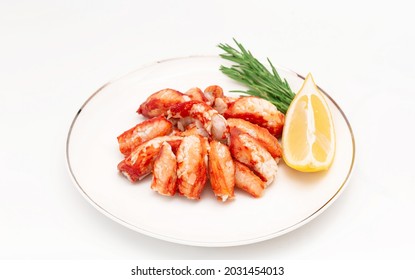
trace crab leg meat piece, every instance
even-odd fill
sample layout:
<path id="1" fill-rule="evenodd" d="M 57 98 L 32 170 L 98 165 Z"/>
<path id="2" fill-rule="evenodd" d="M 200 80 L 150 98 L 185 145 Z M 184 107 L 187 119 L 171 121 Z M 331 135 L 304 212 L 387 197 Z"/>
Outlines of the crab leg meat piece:
<path id="1" fill-rule="evenodd" d="M 157 117 L 143 121 L 132 128 L 126 131 L 117 137 L 121 153 L 127 156 L 138 146 L 144 142 L 152 139 L 159 136 L 163 136 L 169 134 L 172 130 L 172 123 L 162 116 Z"/>
<path id="2" fill-rule="evenodd" d="M 179 193 L 190 199 L 199 199 L 206 182 L 207 176 L 207 169 L 205 163 L 205 155 L 206 151 L 204 147 L 202 137 L 197 135 L 191 135 L 183 138 L 176 155 L 177 159 L 177 185 Z"/>
<path id="3" fill-rule="evenodd" d="M 176 192 L 176 181 L 177 177 L 176 170 L 177 170 L 176 163 L 176 157 L 172 150 L 171 146 L 166 142 L 164 142 L 160 150 L 158 155 L 154 161 L 153 168 L 153 177 L 151 185 L 151 189 L 155 190 L 160 194 L 167 196 L 173 196 Z"/>
<path id="4" fill-rule="evenodd" d="M 205 165 L 208 166 L 208 155 L 210 147 L 208 138 L 209 136 L 204 128 L 199 128 L 193 123 L 189 125 L 188 125 L 184 131 L 177 130 L 174 135 L 181 136 L 183 137 L 193 135 L 202 136 L 202 140 L 204 151 L 204 152 L 205 158 L 204 156 Z"/>
<path id="5" fill-rule="evenodd" d="M 224 97 L 219 97 L 215 98 L 213 106 L 213 108 L 219 112 L 220 114 L 224 114 L 225 112 L 229 107 L 232 104 L 238 99 L 239 99 L 238 97 L 234 97 L 222 96 Z"/>
<path id="6" fill-rule="evenodd" d="M 214 140 L 227 140 L 228 142 L 229 134 L 229 127 L 226 120 L 221 114 L 217 113 L 212 116 L 211 121 L 212 124 L 211 129 L 211 134 Z"/>
<path id="7" fill-rule="evenodd" d="M 167 88 L 154 93 L 147 98 L 145 102 L 142 103 L 137 111 L 137 113 L 141 114 L 149 118 L 158 116 L 165 115 L 168 110 L 171 106 L 185 102 L 190 100 L 190 97 L 174 89 Z"/>
<path id="8" fill-rule="evenodd" d="M 244 97 L 240 98 L 230 105 L 228 109 L 224 113 L 225 118 L 240 118 L 268 129 L 271 134 L 277 137 L 281 136 L 284 123 L 285 117 L 273 104 L 266 100 L 261 98 L 255 97 Z"/>
<path id="9" fill-rule="evenodd" d="M 208 156 L 210 148 L 210 146 L 208 138 L 209 136 L 204 128 L 198 128 L 195 124 L 191 124 L 187 126 L 185 131 L 184 131 L 180 134 L 179 135 L 183 137 L 193 135 L 202 136 L 201 139 L 203 147 L 203 151 L 205 164 L 206 168 L 208 165 Z M 206 174 L 209 175 L 209 173 Z"/>
<path id="10" fill-rule="evenodd" d="M 216 85 L 210 85 L 212 86 L 208 86 L 203 92 L 204 95 L 207 103 L 209 105 L 213 105 L 215 98 L 224 97 L 223 90 L 220 86 Z"/>
<path id="11" fill-rule="evenodd" d="M 237 161 L 234 162 L 235 166 L 235 186 L 245 191 L 251 195 L 256 198 L 262 196 L 263 191 L 265 188 L 265 183 L 256 175 L 245 165 Z"/>
<path id="12" fill-rule="evenodd" d="M 188 125 L 184 131 L 181 131 L 177 134 L 179 135 L 184 137 L 185 136 L 194 135 L 198 135 L 208 138 L 206 137 L 210 137 L 209 136 L 206 130 L 202 127 L 198 127 L 193 123 L 189 125 Z"/>
<path id="13" fill-rule="evenodd" d="M 195 119 L 189 116 L 187 117 L 182 118 L 178 119 L 173 118 L 169 119 L 176 122 L 176 124 L 177 128 L 182 131 L 184 131 L 191 125 L 195 125 Z M 201 123 L 199 123 L 199 127 L 204 130 L 204 129 Z"/>
<path id="14" fill-rule="evenodd" d="M 228 127 L 226 119 L 215 110 L 204 102 L 196 101 L 190 101 L 172 106 L 168 112 L 168 118 L 177 118 L 181 119 L 184 118 L 188 120 L 189 117 L 193 119 L 195 124 L 199 127 L 203 127 L 215 140 L 223 140 L 227 139 L 229 134 Z"/>
<path id="15" fill-rule="evenodd" d="M 229 118 L 227 121 L 230 129 L 237 128 L 243 132 L 248 134 L 252 136 L 256 140 L 269 152 L 274 159 L 278 159 L 282 157 L 282 149 L 280 144 L 277 138 L 275 137 L 266 129 L 250 122 L 242 119 L 233 118 Z"/>
<path id="16" fill-rule="evenodd" d="M 186 91 L 184 94 L 190 97 L 191 100 L 199 101 L 204 102 L 208 101 L 207 100 L 203 93 L 203 91 L 199 88 L 197 86 Z"/>
<path id="17" fill-rule="evenodd" d="M 218 199 L 224 201 L 234 198 L 235 174 L 235 167 L 228 147 L 220 142 L 216 141 L 210 141 L 209 162 L 209 176 L 213 192 Z"/>
<path id="18" fill-rule="evenodd" d="M 236 128 L 232 128 L 231 131 L 231 137 L 230 150 L 233 157 L 238 161 L 245 164 L 249 167 L 265 182 L 267 186 L 271 184 L 276 175 L 278 168 L 277 163 L 268 151 L 254 138 L 248 134 L 243 132 Z"/>
<path id="19" fill-rule="evenodd" d="M 154 161 L 160 150 L 163 142 L 167 142 L 171 145 L 173 150 L 177 148 L 183 138 L 179 136 L 160 136 L 146 142 L 135 148 L 128 157 L 127 157 L 118 164 L 118 170 L 124 175 L 132 182 L 140 180 L 146 176 L 151 173 Z"/>

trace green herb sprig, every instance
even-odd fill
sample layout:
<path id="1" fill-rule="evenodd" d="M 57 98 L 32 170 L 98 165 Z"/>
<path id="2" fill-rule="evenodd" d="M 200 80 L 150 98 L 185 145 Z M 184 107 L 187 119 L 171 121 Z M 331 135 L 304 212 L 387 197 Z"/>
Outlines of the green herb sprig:
<path id="1" fill-rule="evenodd" d="M 218 47 L 226 53 L 220 54 L 221 58 L 237 63 L 229 67 L 221 65 L 220 69 L 224 74 L 248 87 L 247 91 L 239 90 L 235 90 L 232 92 L 238 92 L 263 98 L 269 101 L 277 107 L 279 111 L 285 114 L 291 102 L 294 98 L 295 94 L 291 89 L 286 79 L 282 79 L 269 59 L 267 59 L 272 71 L 270 71 L 249 52 L 240 43 L 233 39 L 239 49 L 236 49 L 227 44 L 219 44 Z"/>

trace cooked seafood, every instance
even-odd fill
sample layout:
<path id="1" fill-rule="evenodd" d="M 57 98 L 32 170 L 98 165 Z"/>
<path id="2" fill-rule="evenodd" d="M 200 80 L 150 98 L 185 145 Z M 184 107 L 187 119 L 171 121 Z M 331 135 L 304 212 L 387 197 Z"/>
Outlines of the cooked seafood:
<path id="1" fill-rule="evenodd" d="M 158 136 L 163 136 L 169 134 L 172 130 L 172 123 L 162 116 L 156 117 L 143 121 L 132 128 L 126 131 L 117 137 L 119 144 L 119 148 L 122 154 L 127 156 L 138 146 L 145 142 Z"/>
<path id="2" fill-rule="evenodd" d="M 224 117 L 211 107 L 204 102 L 196 101 L 192 100 L 192 101 L 185 102 L 172 106 L 168 111 L 168 118 L 185 119 L 187 124 L 188 120 L 193 120 L 197 127 L 203 127 L 207 132 L 210 135 L 217 140 L 223 140 L 227 139 L 228 135 L 228 126 L 226 121 Z"/>
<path id="3" fill-rule="evenodd" d="M 206 130 L 202 127 L 197 127 L 194 123 L 190 123 L 183 131 L 178 130 L 177 135 L 183 136 L 195 135 L 199 135 L 208 138 L 209 136 L 209 135 Z"/>
<path id="4" fill-rule="evenodd" d="M 212 105 L 213 105 L 215 98 L 223 97 L 223 90 L 220 86 L 216 85 L 212 85 L 210 86 L 209 86 L 203 91 L 206 101 L 207 104 L 211 106 Z"/>
<path id="5" fill-rule="evenodd" d="M 153 166 L 154 161 L 159 152 L 161 147 L 164 142 L 168 142 L 172 147 L 173 149 L 178 147 L 180 143 L 183 138 L 179 136 L 161 136 L 145 142 L 137 147 L 123 160 L 118 164 L 119 171 L 123 174 L 132 182 L 139 180 L 150 174 Z"/>
<path id="6" fill-rule="evenodd" d="M 177 186 L 179 193 L 190 199 L 199 199 L 206 182 L 207 176 L 207 169 L 205 163 L 205 158 L 206 150 L 204 146 L 202 137 L 198 135 L 191 135 L 184 137 L 177 151 Z"/>
<path id="7" fill-rule="evenodd" d="M 157 156 L 154 161 L 153 168 L 153 176 L 151 185 L 151 189 L 155 190 L 160 194 L 168 196 L 172 196 L 176 193 L 177 165 L 176 157 L 172 150 L 171 146 L 168 142 L 164 142 Z"/>
<path id="8" fill-rule="evenodd" d="M 250 134 L 244 133 L 240 130 L 236 128 L 231 128 L 231 137 L 230 150 L 233 157 L 238 161 L 244 164 L 253 169 L 254 172 L 268 185 L 272 182 L 277 172 L 278 168 L 277 163 L 268 151 L 256 140 Z"/>
<path id="9" fill-rule="evenodd" d="M 224 114 L 231 104 L 232 104 L 239 98 L 234 97 L 230 97 L 224 96 L 223 97 L 219 97 L 215 98 L 213 106 L 213 108 L 219 112 L 220 114 Z"/>
<path id="10" fill-rule="evenodd" d="M 197 86 L 186 91 L 184 94 L 190 97 L 191 100 L 205 102 L 207 101 L 206 96 L 205 98 L 203 91 L 199 88 Z"/>
<path id="11" fill-rule="evenodd" d="M 227 121 L 230 129 L 237 128 L 243 132 L 248 134 L 257 140 L 271 155 L 274 159 L 278 159 L 282 157 L 282 150 L 281 146 L 276 137 L 275 137 L 266 129 L 243 119 L 229 118 Z"/>
<path id="12" fill-rule="evenodd" d="M 235 168 L 235 187 L 239 188 L 245 191 L 251 195 L 256 198 L 262 196 L 263 191 L 265 188 L 265 184 L 258 176 L 254 174 L 254 172 L 245 165 L 237 161 L 234 162 Z"/>
<path id="13" fill-rule="evenodd" d="M 224 113 L 225 118 L 240 118 L 268 129 L 270 133 L 277 137 L 281 136 L 285 118 L 283 114 L 277 110 L 277 109 L 273 104 L 268 101 L 261 98 L 249 96 L 250 97 L 242 97 L 236 100 L 234 103 L 230 104 L 228 109 Z"/>
<path id="14" fill-rule="evenodd" d="M 255 197 L 261 197 L 264 190 L 275 178 L 278 168 L 277 164 L 283 152 L 277 138 L 281 133 L 285 118 L 270 102 L 254 97 L 241 97 L 237 98 L 225 96 L 221 87 L 216 85 L 210 85 L 203 91 L 196 86 L 182 93 L 169 87 L 152 94 L 140 106 L 137 112 L 149 118 L 118 136 L 119 149 L 125 158 L 118 164 L 118 170 L 133 183 L 152 173 L 151 189 L 162 195 L 173 196 L 177 193 L 189 199 L 198 200 L 208 180 L 216 198 L 222 202 L 235 199 L 235 187 Z"/>
<path id="15" fill-rule="evenodd" d="M 209 161 L 209 169 L 210 181 L 212 189 L 214 193 L 217 198 L 223 201 L 234 198 L 235 174 L 235 167 L 228 146 L 219 142 L 214 140 L 210 142 Z"/>
<path id="16" fill-rule="evenodd" d="M 160 116 L 165 115 L 170 107 L 176 104 L 179 104 L 186 101 L 190 101 L 190 97 L 174 89 L 167 88 L 154 93 L 148 97 L 146 101 L 139 106 L 138 113 L 150 118 Z"/>

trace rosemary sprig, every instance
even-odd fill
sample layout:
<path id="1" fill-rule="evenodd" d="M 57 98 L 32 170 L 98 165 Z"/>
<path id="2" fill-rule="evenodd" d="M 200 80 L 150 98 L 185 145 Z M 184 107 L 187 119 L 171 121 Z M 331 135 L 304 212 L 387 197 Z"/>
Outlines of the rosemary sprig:
<path id="1" fill-rule="evenodd" d="M 285 114 L 295 94 L 291 89 L 286 80 L 281 78 L 271 61 L 267 58 L 269 64 L 272 71 L 270 71 L 249 52 L 240 43 L 233 39 L 239 49 L 236 49 L 227 44 L 219 44 L 218 47 L 226 53 L 220 54 L 221 58 L 237 63 L 229 67 L 221 65 L 220 69 L 224 74 L 237 81 L 247 86 L 248 90 L 244 91 L 240 90 L 235 90 L 232 92 L 239 92 L 263 98 L 269 101 L 277 107 L 279 111 Z"/>

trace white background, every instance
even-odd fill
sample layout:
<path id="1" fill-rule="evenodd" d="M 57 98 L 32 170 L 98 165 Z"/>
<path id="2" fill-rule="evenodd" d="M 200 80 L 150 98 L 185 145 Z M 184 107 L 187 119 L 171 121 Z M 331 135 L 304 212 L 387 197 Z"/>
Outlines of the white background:
<path id="1" fill-rule="evenodd" d="M 363 3 L 324 1 L 240 1 L 150 1 L 0 1 L 0 188 L 0 259 L 292 259 L 413 259 L 415 228 L 414 222 L 415 204 L 414 136 L 415 104 L 414 80 L 415 76 L 415 41 L 413 9 L 409 1 L 380 1 Z M 269 57 L 275 63 L 292 69 L 302 74 L 312 73 L 318 84 L 336 100 L 348 117 L 355 132 L 357 151 L 355 170 L 347 188 L 336 202 L 320 216 L 308 224 L 284 236 L 256 244 L 229 248 L 204 248 L 178 245 L 147 237 L 115 223 L 100 213 L 83 198 L 73 185 L 66 168 L 65 155 L 66 136 L 73 117 L 85 100 L 104 83 L 154 61 L 167 58 L 203 54 L 219 54 L 218 43 L 232 43 L 232 37 L 236 38 L 262 59 Z"/>

